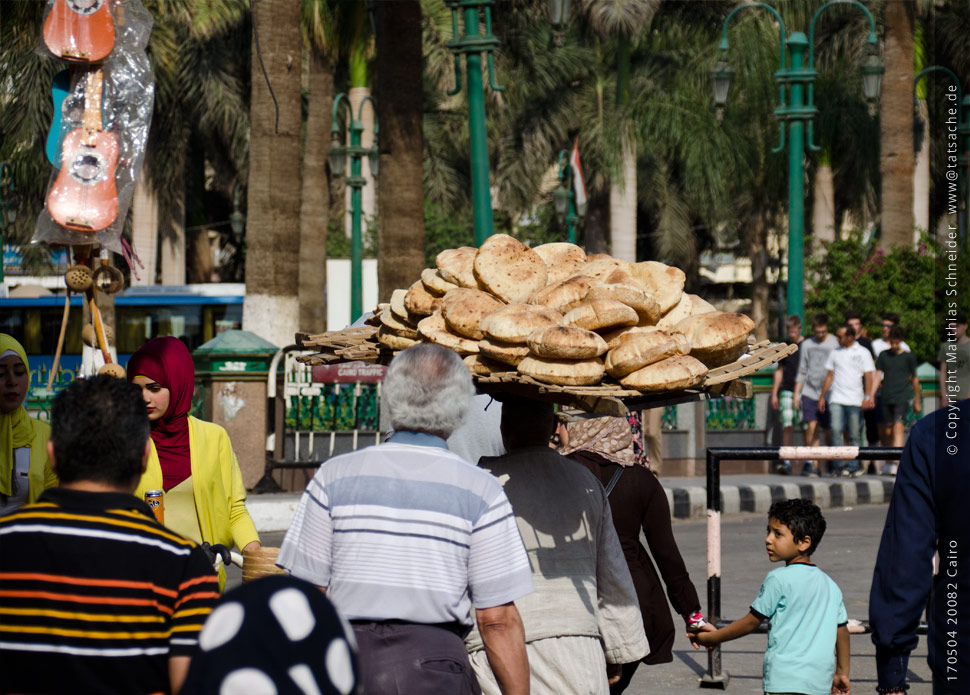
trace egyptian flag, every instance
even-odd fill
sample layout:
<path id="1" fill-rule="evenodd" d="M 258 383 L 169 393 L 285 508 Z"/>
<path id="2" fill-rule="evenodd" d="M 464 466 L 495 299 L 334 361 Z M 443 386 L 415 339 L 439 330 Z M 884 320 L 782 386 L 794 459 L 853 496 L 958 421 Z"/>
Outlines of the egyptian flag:
<path id="1" fill-rule="evenodd" d="M 585 216 L 587 211 L 587 191 L 580 161 L 578 146 L 578 135 L 574 141 L 574 145 L 570 157 L 570 164 L 572 168 L 573 176 L 573 184 L 576 210 L 579 216 Z"/>

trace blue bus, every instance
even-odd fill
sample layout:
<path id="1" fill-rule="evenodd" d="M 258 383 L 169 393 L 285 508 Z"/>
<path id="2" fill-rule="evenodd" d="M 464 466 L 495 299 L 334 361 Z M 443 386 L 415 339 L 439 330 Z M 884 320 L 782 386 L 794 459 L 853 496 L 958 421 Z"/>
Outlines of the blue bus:
<path id="1" fill-rule="evenodd" d="M 192 351 L 224 330 L 241 328 L 243 299 L 245 285 L 241 283 L 213 283 L 179 286 L 135 286 L 115 295 L 115 319 L 113 325 L 118 362 L 125 365 L 133 352 L 149 339 L 162 336 L 174 336 L 182 339 Z M 52 295 L 35 298 L 0 298 L 0 333 L 7 333 L 22 343 L 31 362 L 32 387 L 45 387 L 56 349 L 63 312 L 64 295 Z M 60 366 L 63 373 L 57 380 L 60 384 L 73 379 L 81 364 L 83 313 L 83 295 L 74 295 L 71 299 L 69 320 Z"/>

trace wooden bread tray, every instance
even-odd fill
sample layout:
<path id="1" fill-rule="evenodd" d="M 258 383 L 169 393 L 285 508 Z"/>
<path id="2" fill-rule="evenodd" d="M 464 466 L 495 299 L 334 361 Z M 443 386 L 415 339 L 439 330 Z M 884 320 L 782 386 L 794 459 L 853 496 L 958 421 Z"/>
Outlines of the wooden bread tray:
<path id="1" fill-rule="evenodd" d="M 513 371 L 473 377 L 479 392 L 496 395 L 506 393 L 552 402 L 595 415 L 623 416 L 632 411 L 727 396 L 750 399 L 753 395 L 752 382 L 743 378 L 797 351 L 798 346 L 764 341 L 749 346 L 748 352 L 732 363 L 711 369 L 702 384 L 696 387 L 674 391 L 644 392 L 625 388 L 607 375 L 601 384 L 594 386 L 562 386 L 541 382 Z M 296 342 L 304 348 L 321 350 L 316 354 L 300 356 L 298 360 L 309 365 L 322 365 L 350 361 L 389 363 L 395 353 L 376 342 L 376 327 L 365 326 L 316 335 L 297 334 Z"/>

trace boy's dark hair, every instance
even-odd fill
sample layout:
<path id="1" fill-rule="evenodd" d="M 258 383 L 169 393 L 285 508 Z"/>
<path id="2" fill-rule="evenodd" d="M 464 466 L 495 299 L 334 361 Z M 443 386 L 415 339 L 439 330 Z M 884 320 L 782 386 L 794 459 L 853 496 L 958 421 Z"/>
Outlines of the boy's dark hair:
<path id="1" fill-rule="evenodd" d="M 813 328 L 817 328 L 829 325 L 829 318 L 828 314 L 824 313 L 815 313 L 812 319 L 812 324 Z"/>
<path id="2" fill-rule="evenodd" d="M 895 325 L 899 324 L 900 318 L 899 314 L 894 312 L 886 312 L 881 315 L 881 320 L 890 322 Z"/>
<path id="3" fill-rule="evenodd" d="M 839 327 L 844 330 L 846 336 L 852 337 L 856 337 L 856 331 L 852 326 L 846 323 Z"/>
<path id="4" fill-rule="evenodd" d="M 844 317 L 846 322 L 852 319 L 857 319 L 862 320 L 861 314 L 857 311 L 851 310 L 846 312 Z"/>
<path id="5" fill-rule="evenodd" d="M 801 330 L 802 324 L 801 318 L 797 315 L 790 315 L 786 320 L 786 327 L 790 329 L 796 327 L 800 328 Z"/>
<path id="6" fill-rule="evenodd" d="M 897 325 L 893 325 L 889 330 L 889 339 L 894 339 L 902 341 L 904 336 L 904 330 L 901 326 Z"/>
<path id="7" fill-rule="evenodd" d="M 97 481 L 120 487 L 129 486 L 141 474 L 141 464 L 150 430 L 145 403 L 140 388 L 122 379 L 107 375 L 100 375 L 89 379 L 76 380 L 54 398 L 51 413 L 51 439 L 55 454 L 57 476 L 62 483 L 81 481 Z"/>
<path id="8" fill-rule="evenodd" d="M 541 446 L 547 442 L 556 429 L 557 421 L 552 403 L 542 402 L 515 396 L 502 397 L 501 431 L 506 443 L 512 448 L 523 448 L 529 446 Z"/>
<path id="9" fill-rule="evenodd" d="M 788 528 L 791 532 L 796 543 L 806 537 L 811 538 L 811 544 L 807 552 L 808 556 L 813 554 L 823 536 L 826 529 L 826 522 L 818 506 L 808 500 L 800 499 L 789 499 L 772 503 L 767 516 L 774 519 Z"/>

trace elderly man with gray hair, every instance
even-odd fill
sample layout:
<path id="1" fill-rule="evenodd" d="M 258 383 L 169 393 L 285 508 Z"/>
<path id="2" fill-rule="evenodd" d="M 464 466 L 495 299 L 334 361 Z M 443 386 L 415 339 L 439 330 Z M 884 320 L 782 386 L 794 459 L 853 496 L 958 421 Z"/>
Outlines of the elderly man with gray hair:
<path id="1" fill-rule="evenodd" d="M 495 477 L 448 451 L 445 440 L 462 422 L 474 389 L 467 369 L 455 352 L 424 342 L 397 354 L 390 367 L 383 385 L 383 403 L 394 432 L 387 442 L 333 458 L 322 464 L 304 492 L 276 562 L 293 575 L 318 585 L 352 624 L 358 643 L 364 695 L 464 695 L 481 693 L 462 641 L 473 625 L 472 607 L 491 668 L 504 695 L 526 695 L 529 691 L 529 671 L 521 619 L 513 602 L 534 590 L 530 567 L 507 496 Z"/>

